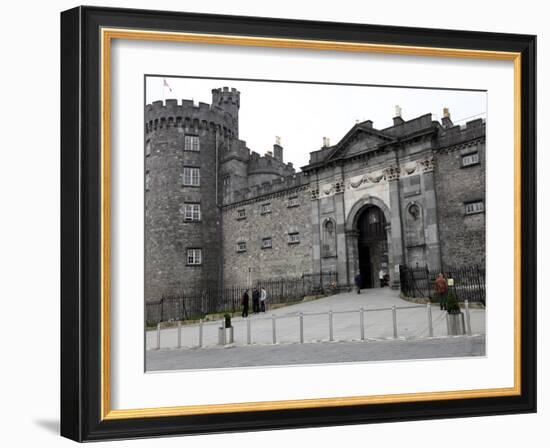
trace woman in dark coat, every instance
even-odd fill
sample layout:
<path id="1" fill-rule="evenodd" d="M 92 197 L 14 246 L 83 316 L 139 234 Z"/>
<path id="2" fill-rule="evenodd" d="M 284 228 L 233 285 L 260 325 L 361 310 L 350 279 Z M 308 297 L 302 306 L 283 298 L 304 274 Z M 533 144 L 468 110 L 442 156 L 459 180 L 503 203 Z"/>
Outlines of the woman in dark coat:
<path id="1" fill-rule="evenodd" d="M 249 303 L 249 299 L 248 288 L 243 294 L 241 303 L 243 307 L 242 314 L 242 316 L 243 318 L 248 317 Z"/>

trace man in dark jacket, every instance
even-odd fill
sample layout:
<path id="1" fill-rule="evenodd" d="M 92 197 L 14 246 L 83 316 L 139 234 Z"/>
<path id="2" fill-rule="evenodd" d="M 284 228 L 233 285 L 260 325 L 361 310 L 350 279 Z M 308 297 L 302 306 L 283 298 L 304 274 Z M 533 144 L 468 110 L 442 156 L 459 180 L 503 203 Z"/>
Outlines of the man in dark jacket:
<path id="1" fill-rule="evenodd" d="M 358 272 L 355 277 L 354 280 L 357 290 L 357 294 L 360 294 L 361 282 L 362 284 L 361 276 L 360 272 Z"/>
<path id="2" fill-rule="evenodd" d="M 243 318 L 248 317 L 249 305 L 249 299 L 248 288 L 243 294 L 241 303 L 243 308 L 242 315 Z"/>
<path id="3" fill-rule="evenodd" d="M 253 312 L 255 313 L 259 313 L 260 311 L 260 306 L 259 302 L 260 294 L 257 288 L 255 287 L 254 287 L 252 295 L 253 305 Z"/>

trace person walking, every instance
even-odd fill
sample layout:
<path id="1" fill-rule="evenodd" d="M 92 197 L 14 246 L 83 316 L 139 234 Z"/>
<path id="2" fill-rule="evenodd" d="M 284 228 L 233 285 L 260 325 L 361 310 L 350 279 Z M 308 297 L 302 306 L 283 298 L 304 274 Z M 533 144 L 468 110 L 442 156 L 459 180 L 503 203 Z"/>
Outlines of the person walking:
<path id="1" fill-rule="evenodd" d="M 356 284 L 357 294 L 360 294 L 361 285 L 362 281 L 360 272 L 358 272 L 354 278 L 355 286 Z"/>
<path id="2" fill-rule="evenodd" d="M 255 314 L 260 312 L 259 302 L 260 294 L 257 288 L 258 287 L 254 287 L 252 294 L 253 308 L 253 313 L 255 313 Z"/>
<path id="3" fill-rule="evenodd" d="M 381 268 L 379 272 L 379 278 L 380 286 L 381 288 L 385 286 L 386 286 L 385 277 L 386 273 L 384 269 L 385 268 Z"/>
<path id="4" fill-rule="evenodd" d="M 447 310 L 447 301 L 448 287 L 447 282 L 442 273 L 439 273 L 437 278 L 436 278 L 434 287 L 435 291 L 439 298 L 440 306 L 440 310 Z"/>
<path id="5" fill-rule="evenodd" d="M 244 318 L 248 317 L 249 305 L 249 298 L 248 289 L 246 289 L 242 297 L 241 304 L 243 308 L 242 313 L 242 317 Z"/>
<path id="6" fill-rule="evenodd" d="M 264 287 L 261 287 L 260 292 L 260 308 L 261 312 L 265 313 L 266 311 L 266 305 L 267 293 Z"/>

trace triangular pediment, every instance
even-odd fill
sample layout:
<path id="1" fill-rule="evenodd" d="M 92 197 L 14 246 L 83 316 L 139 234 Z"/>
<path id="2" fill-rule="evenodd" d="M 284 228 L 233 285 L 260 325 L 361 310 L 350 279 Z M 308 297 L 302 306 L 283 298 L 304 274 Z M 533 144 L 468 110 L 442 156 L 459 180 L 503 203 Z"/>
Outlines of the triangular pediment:
<path id="1" fill-rule="evenodd" d="M 333 150 L 326 159 L 326 161 L 337 159 L 345 158 L 352 155 L 366 152 L 373 150 L 382 145 L 385 145 L 394 141 L 394 138 L 368 126 L 357 124 L 335 145 Z"/>

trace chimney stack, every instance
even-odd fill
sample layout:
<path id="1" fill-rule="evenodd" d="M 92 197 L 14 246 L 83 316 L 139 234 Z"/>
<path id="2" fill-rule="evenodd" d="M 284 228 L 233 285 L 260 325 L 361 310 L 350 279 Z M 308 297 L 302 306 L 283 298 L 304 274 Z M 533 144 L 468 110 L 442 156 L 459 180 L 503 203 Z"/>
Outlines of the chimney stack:
<path id="1" fill-rule="evenodd" d="M 402 118 L 402 110 L 400 106 L 399 105 L 395 105 L 395 115 L 393 119 L 393 125 L 396 126 L 404 123 L 404 121 Z"/>
<path id="2" fill-rule="evenodd" d="M 325 147 L 325 148 L 330 146 L 330 141 L 329 137 L 323 137 L 323 147 Z"/>
<path id="3" fill-rule="evenodd" d="M 446 106 L 443 110 L 442 126 L 445 128 L 449 128 L 453 126 L 453 122 L 452 122 L 449 110 Z"/>
<path id="4" fill-rule="evenodd" d="M 275 139 L 276 140 L 274 145 L 273 146 L 273 150 L 274 158 L 279 161 L 283 163 L 283 148 L 281 144 L 281 140 L 280 136 L 276 136 Z"/>

